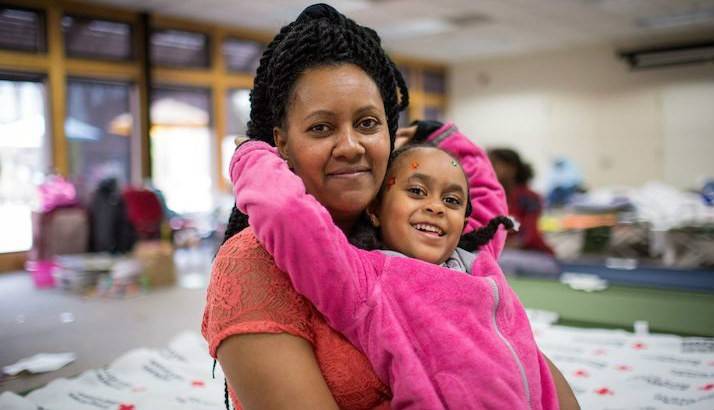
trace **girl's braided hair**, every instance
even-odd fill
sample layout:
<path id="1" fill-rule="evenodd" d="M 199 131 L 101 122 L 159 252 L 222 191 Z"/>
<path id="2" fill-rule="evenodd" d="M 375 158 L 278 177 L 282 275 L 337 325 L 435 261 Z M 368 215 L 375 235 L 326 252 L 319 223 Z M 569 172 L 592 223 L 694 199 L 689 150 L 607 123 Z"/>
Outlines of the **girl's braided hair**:
<path id="1" fill-rule="evenodd" d="M 497 232 L 499 225 L 503 225 L 508 230 L 514 229 L 514 223 L 512 219 L 506 216 L 497 216 L 490 220 L 486 226 L 480 228 L 462 235 L 458 245 L 462 249 L 472 252 L 491 241 L 494 236 Z M 392 152 L 390 159 L 390 169 L 396 163 L 396 159 L 403 154 L 414 149 L 421 148 L 426 148 L 440 150 L 453 158 L 458 163 L 458 159 L 448 152 L 429 142 L 421 142 L 417 143 L 411 143 L 403 146 Z M 467 196 L 465 214 L 467 218 L 472 213 L 473 207 L 469 196 Z M 378 195 L 378 201 L 381 201 L 384 188 L 384 184 L 382 189 Z M 376 241 L 378 247 L 382 247 L 377 233 Z M 389 175 L 389 168 L 386 173 Z M 468 185 L 468 177 L 466 179 Z M 467 186 L 467 193 L 469 187 Z"/>
<path id="2" fill-rule="evenodd" d="M 311 68 L 333 65 L 354 64 L 366 72 L 376 84 L 383 100 L 390 137 L 390 147 L 394 145 L 400 112 L 408 106 L 409 96 L 406 84 L 400 72 L 381 46 L 381 40 L 374 30 L 359 25 L 327 4 L 315 4 L 306 8 L 295 21 L 283 27 L 266 48 L 260 60 L 250 97 L 251 109 L 247 130 L 248 137 L 266 142 L 274 146 L 273 127 L 283 125 L 290 98 L 297 80 L 302 73 Z M 223 242 L 248 226 L 248 218 L 234 206 L 227 225 Z M 372 248 L 368 243 L 356 238 L 364 236 L 364 230 L 370 230 L 362 217 L 348 237 L 356 246 Z"/>

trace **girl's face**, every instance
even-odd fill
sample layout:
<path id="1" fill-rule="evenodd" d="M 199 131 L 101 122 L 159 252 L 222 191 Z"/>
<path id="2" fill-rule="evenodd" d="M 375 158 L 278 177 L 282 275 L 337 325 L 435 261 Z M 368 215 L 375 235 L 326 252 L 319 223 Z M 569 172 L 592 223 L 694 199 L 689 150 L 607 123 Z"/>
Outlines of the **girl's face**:
<path id="1" fill-rule="evenodd" d="M 380 226 L 383 242 L 388 248 L 430 263 L 441 264 L 448 258 L 457 246 L 463 230 L 466 219 L 466 207 L 468 195 L 467 181 L 461 166 L 450 156 L 441 150 L 428 148 L 415 148 L 397 157 L 386 180 L 381 202 L 373 214 Z"/>
<path id="2" fill-rule="evenodd" d="M 309 69 L 299 77 L 287 105 L 286 117 L 283 126 L 274 128 L 274 137 L 276 145 L 292 170 L 303 179 L 307 192 L 313 195 L 331 214 L 336 224 L 344 230 L 349 230 L 355 221 L 377 194 L 384 178 L 390 149 L 389 131 L 382 98 L 376 83 L 360 68 L 350 63 L 334 66 L 326 66 Z"/>

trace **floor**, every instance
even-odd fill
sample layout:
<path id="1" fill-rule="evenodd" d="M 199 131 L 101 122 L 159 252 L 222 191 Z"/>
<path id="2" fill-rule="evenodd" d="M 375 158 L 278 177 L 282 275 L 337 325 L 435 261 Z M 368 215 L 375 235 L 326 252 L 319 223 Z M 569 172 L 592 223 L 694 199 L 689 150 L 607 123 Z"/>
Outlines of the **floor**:
<path id="1" fill-rule="evenodd" d="M 35 375 L 22 373 L 14 377 L 0 376 L 0 391 L 10 391 L 21 393 L 41 386 L 56 378 L 76 375 L 87 369 L 101 367 L 130 349 L 141 347 L 164 347 L 172 337 L 185 330 L 200 332 L 201 317 L 205 299 L 205 288 L 210 268 L 211 253 L 205 252 L 199 255 L 179 252 L 176 256 L 178 274 L 176 286 L 161 288 L 123 298 L 87 297 L 57 289 L 35 289 L 29 274 L 22 272 L 0 274 L 0 367 L 12 364 L 23 358 L 39 353 L 73 352 L 77 354 L 76 361 L 57 371 Z"/>

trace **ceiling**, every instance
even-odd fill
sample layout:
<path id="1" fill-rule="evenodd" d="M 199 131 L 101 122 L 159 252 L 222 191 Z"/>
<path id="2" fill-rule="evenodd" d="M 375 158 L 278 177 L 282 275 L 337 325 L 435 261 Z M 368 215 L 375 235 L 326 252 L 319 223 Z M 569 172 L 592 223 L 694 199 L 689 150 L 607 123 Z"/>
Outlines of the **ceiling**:
<path id="1" fill-rule="evenodd" d="M 446 63 L 468 60 L 537 53 L 545 51 L 606 44 L 618 49 L 658 46 L 688 41 L 714 40 L 714 0 L 432 0 L 328 0 L 327 2 L 361 24 L 372 27 L 380 33 L 387 49 L 400 55 Z M 229 0 L 90 0 L 92 2 L 201 21 L 274 33 L 283 25 L 293 20 L 310 1 L 292 0 L 263 0 L 257 1 Z"/>

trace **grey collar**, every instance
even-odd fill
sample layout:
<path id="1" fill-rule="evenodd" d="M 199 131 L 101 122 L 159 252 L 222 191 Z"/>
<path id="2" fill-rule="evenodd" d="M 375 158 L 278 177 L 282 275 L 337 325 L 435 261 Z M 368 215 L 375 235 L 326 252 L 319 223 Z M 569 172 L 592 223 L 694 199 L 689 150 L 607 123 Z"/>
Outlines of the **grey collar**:
<path id="1" fill-rule="evenodd" d="M 454 270 L 471 274 L 471 270 L 478 253 L 472 253 L 457 247 L 445 262 L 441 264 L 441 266 Z M 387 255 L 406 258 L 407 256 L 401 253 L 390 250 L 378 250 Z"/>

